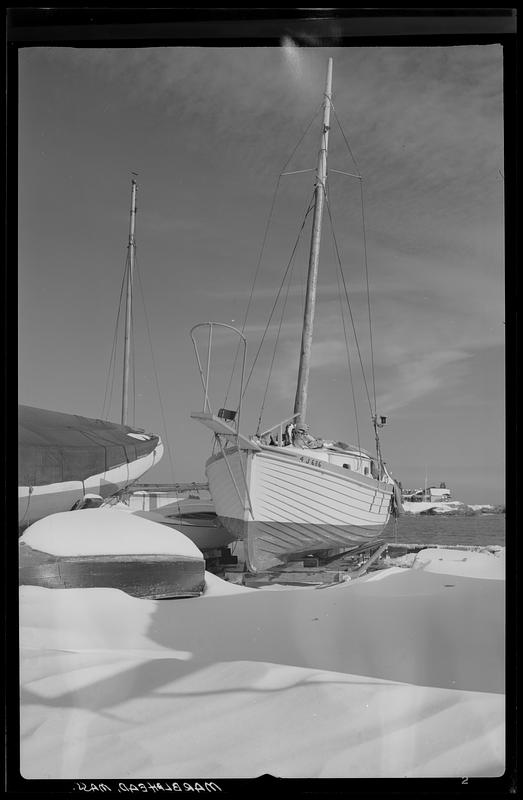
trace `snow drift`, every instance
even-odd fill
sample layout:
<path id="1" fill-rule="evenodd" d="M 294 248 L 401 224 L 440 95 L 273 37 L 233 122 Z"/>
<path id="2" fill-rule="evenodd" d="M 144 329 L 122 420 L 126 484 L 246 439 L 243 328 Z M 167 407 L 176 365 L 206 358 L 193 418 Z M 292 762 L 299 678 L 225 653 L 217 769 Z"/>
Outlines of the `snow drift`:
<path id="1" fill-rule="evenodd" d="M 115 589 L 72 589 L 59 591 L 36 587 L 21 587 L 21 771 L 25 778 L 116 778 L 253 777 L 266 773 L 286 777 L 421 777 L 500 776 L 504 770 L 504 581 L 424 570 L 393 568 L 330 588 L 270 591 L 233 586 L 207 574 L 207 591 L 195 599 L 154 601 L 133 598 Z M 462 574 L 471 565 L 459 561 Z"/>

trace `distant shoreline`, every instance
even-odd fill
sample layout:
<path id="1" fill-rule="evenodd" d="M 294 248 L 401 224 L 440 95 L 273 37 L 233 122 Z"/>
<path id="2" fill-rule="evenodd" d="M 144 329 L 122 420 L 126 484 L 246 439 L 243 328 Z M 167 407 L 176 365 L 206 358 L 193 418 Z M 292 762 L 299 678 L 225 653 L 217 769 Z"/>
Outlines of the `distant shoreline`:
<path id="1" fill-rule="evenodd" d="M 505 514 L 505 505 L 481 504 L 466 504 L 459 501 L 435 502 L 413 502 L 403 501 L 403 513 L 414 516 L 421 515 L 472 516 Z"/>

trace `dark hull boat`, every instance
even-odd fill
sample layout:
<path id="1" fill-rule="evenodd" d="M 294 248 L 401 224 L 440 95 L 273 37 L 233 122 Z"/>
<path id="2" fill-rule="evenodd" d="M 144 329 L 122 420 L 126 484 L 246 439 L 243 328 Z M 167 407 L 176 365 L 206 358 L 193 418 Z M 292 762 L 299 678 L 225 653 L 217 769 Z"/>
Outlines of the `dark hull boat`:
<path id="1" fill-rule="evenodd" d="M 134 482 L 159 461 L 163 453 L 163 446 L 160 437 L 125 425 L 27 406 L 19 406 L 19 446 L 18 450 L 19 468 L 19 526 L 24 527 L 47 515 L 69 510 L 88 493 L 95 493 L 105 498 Z"/>
<path id="2" fill-rule="evenodd" d="M 208 501 L 191 498 L 181 498 L 154 511 L 134 511 L 135 515 L 164 525 L 173 528 L 183 534 L 202 550 L 206 550 L 226 547 L 237 538 L 222 525 L 216 514 L 214 503 Z"/>
<path id="3" fill-rule="evenodd" d="M 180 533 L 125 512 L 103 508 L 61 513 L 35 523 L 21 536 L 19 550 L 20 583 L 53 589 L 86 588 L 114 588 L 136 597 L 154 599 L 198 596 L 203 591 L 205 583 L 205 562 L 202 554 L 195 545 Z"/>

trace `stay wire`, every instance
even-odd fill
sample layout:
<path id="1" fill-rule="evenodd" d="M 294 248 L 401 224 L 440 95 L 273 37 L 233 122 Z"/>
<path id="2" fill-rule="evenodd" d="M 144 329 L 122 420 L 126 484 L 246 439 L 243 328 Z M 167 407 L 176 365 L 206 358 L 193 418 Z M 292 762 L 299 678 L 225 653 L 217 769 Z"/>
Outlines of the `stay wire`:
<path id="1" fill-rule="evenodd" d="M 283 173 L 286 168 L 294 156 L 305 137 L 318 116 L 323 109 L 324 103 L 323 100 L 319 105 L 317 109 L 303 133 L 283 167 L 280 174 Z"/>
<path id="2" fill-rule="evenodd" d="M 371 356 L 371 365 L 373 389 L 374 416 L 377 412 L 375 374 L 374 354 L 372 325 L 368 266 L 367 240 L 366 231 L 363 184 L 363 178 L 360 170 L 351 148 L 349 142 L 333 105 L 331 104 L 332 111 L 339 127 L 342 137 L 356 169 L 360 182 L 360 193 L 364 251 L 364 257 L 366 281 L 367 297 L 369 332 Z"/>
<path id="3" fill-rule="evenodd" d="M 271 205 L 265 229 L 260 252 L 258 259 L 254 277 L 250 292 L 249 298 L 241 330 L 244 333 L 254 293 L 254 291 L 264 252 L 270 226 L 272 219 L 281 177 L 281 173 L 278 177 L 275 188 L 273 193 Z M 237 345 L 234 360 L 228 385 L 226 391 L 224 401 L 224 407 L 226 407 L 239 354 L 241 342 L 239 341 Z"/>
<path id="4" fill-rule="evenodd" d="M 340 129 L 340 131 L 346 145 L 355 167 L 359 178 L 361 178 L 361 173 L 358 165 L 351 148 L 335 109 L 335 108 L 331 100 L 331 109 Z"/>
<path id="5" fill-rule="evenodd" d="M 339 249 L 336 236 L 334 230 L 332 215 L 329 201 L 326 193 L 324 189 L 325 201 L 329 217 L 340 273 L 342 280 L 353 332 L 361 369 L 364 384 L 370 411 L 372 417 L 372 405 L 367 382 L 360 348 L 355 326 L 354 318 L 350 302 L 346 279 L 343 271 Z"/>
<path id="6" fill-rule="evenodd" d="M 297 237 L 295 242 L 279 288 L 268 320 L 259 346 L 257 351 L 244 387 L 242 398 L 244 397 L 250 381 L 255 366 L 265 339 L 267 333 L 287 275 L 291 266 L 296 250 L 308 216 L 314 206 L 314 191 L 305 214 Z"/>
<path id="7" fill-rule="evenodd" d="M 163 428 L 164 429 L 166 450 L 168 454 L 171 470 L 172 481 L 175 482 L 175 473 L 171 449 L 167 433 L 167 428 L 165 415 L 157 370 L 155 361 L 149 322 L 145 302 L 142 282 L 140 272 L 138 266 L 138 259 L 136 258 L 135 266 L 143 306 L 151 358 L 158 396 Z"/>
<path id="8" fill-rule="evenodd" d="M 293 267 L 292 265 L 289 275 L 289 278 L 281 313 L 279 325 L 274 347 L 266 385 L 259 414 L 258 424 L 256 432 L 256 435 L 259 435 L 266 400 L 268 392 L 277 350 L 282 326 L 288 299 L 292 277 Z"/>
<path id="9" fill-rule="evenodd" d="M 106 380 L 104 397 L 101 414 L 101 418 L 104 419 L 104 413 L 109 414 L 112 400 L 112 395 L 114 387 L 116 364 L 116 353 L 118 337 L 118 332 L 120 316 L 122 305 L 123 294 L 129 265 L 129 256 L 126 257 L 120 291 L 119 301 L 112 348 Z M 109 385 L 111 385 L 109 400 L 106 411 L 107 396 L 109 391 Z"/>
<path id="10" fill-rule="evenodd" d="M 285 170 L 297 151 L 302 142 L 317 118 L 323 107 L 323 101 L 319 106 L 291 153 L 287 159 L 278 176 L 272 197 L 270 209 L 264 232 L 264 234 L 251 289 L 242 327 L 240 332 L 244 333 L 246 326 L 248 317 L 252 302 L 255 287 L 267 241 L 269 229 L 272 221 L 277 196 L 282 176 Z M 238 342 L 230 378 L 226 391 L 224 402 L 224 406 L 226 406 L 240 349 L 240 342 Z"/>
<path id="11" fill-rule="evenodd" d="M 347 362 L 353 403 L 354 415 L 357 438 L 358 449 L 361 450 L 359 424 L 357 407 L 354 384 L 349 344 L 348 339 L 344 309 L 342 300 L 340 278 L 339 270 L 337 267 L 336 272 L 336 276 L 338 288 L 338 295 L 340 306 L 340 310 L 344 335 L 347 357 Z"/>
<path id="12" fill-rule="evenodd" d="M 360 185 L 361 207 L 364 250 L 364 256 L 366 281 L 368 316 L 371 358 L 371 363 L 373 390 L 374 414 L 376 416 L 377 412 L 376 393 L 375 371 L 374 358 L 373 338 L 371 312 L 368 263 L 366 230 L 364 204 L 363 183 L 363 179 L 360 179 Z"/>
<path id="13" fill-rule="evenodd" d="M 133 427 L 136 427 L 136 370 L 135 347 L 134 315 L 134 308 L 132 305 L 131 310 L 131 320 L 130 339 L 131 363 L 132 385 L 132 395 L 133 417 Z"/>
<path id="14" fill-rule="evenodd" d="M 108 414 L 110 409 L 110 404 L 109 404 L 106 411 L 106 406 L 108 398 L 108 394 L 111 383 L 111 378 L 115 368 L 114 363 L 116 356 L 119 323 L 122 301 L 123 289 L 125 281 L 126 271 L 126 264 L 125 266 L 122 281 L 118 306 L 112 346 L 106 378 L 103 402 L 101 412 L 101 419 L 106 419 L 105 414 Z"/>

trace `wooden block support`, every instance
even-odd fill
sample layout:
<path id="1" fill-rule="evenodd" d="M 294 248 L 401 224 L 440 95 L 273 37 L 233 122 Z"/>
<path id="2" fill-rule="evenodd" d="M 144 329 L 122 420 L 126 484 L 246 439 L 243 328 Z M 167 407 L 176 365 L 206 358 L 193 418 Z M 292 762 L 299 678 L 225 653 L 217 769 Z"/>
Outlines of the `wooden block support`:
<path id="1" fill-rule="evenodd" d="M 339 570 L 328 570 L 322 569 L 318 570 L 306 569 L 293 571 L 285 570 L 277 573 L 275 572 L 257 573 L 255 574 L 245 573 L 243 580 L 244 585 L 251 587 L 274 584 L 302 586 L 312 586 L 337 583 L 341 579 Z"/>

